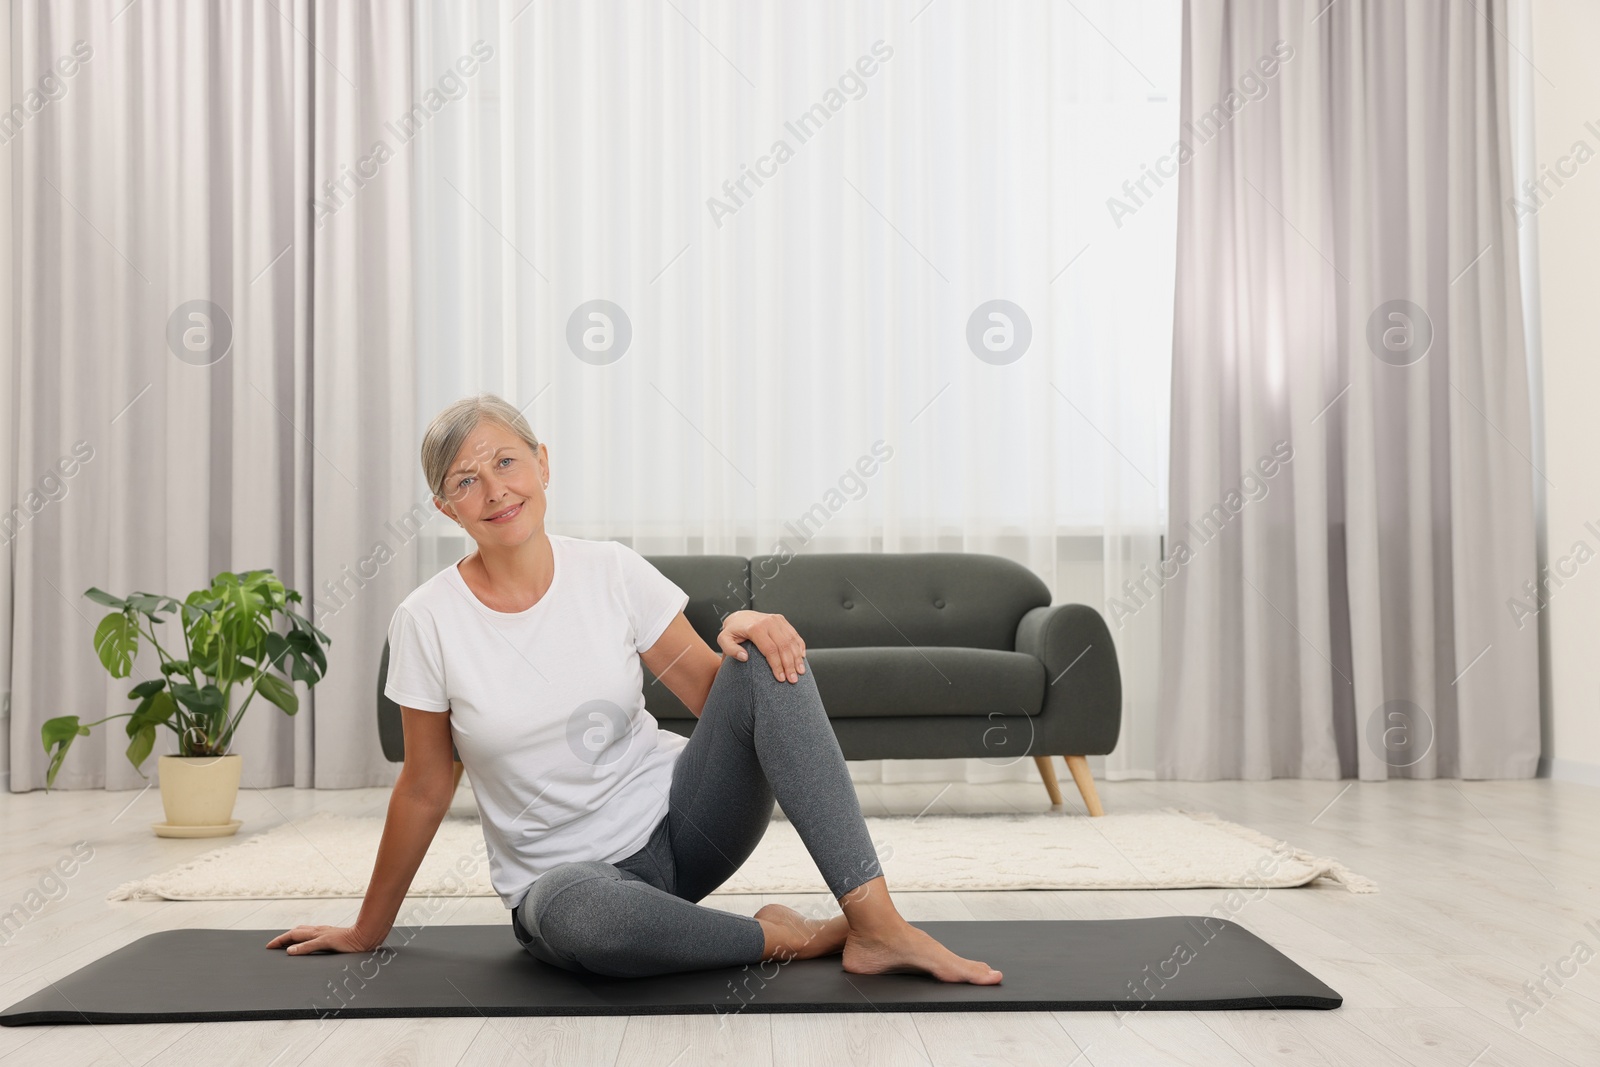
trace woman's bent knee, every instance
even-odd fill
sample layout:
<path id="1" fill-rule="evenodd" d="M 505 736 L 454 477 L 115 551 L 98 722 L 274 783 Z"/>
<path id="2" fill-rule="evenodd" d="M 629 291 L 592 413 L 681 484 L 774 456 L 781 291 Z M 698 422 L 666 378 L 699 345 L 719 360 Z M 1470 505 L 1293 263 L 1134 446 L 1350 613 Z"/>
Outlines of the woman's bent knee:
<path id="1" fill-rule="evenodd" d="M 809 656 L 801 661 L 806 670 L 798 675 L 795 683 L 776 676 L 770 660 L 756 646 L 753 641 L 746 639 L 740 643 L 749 658 L 742 660 L 727 656 L 718 670 L 740 671 L 748 672 L 752 684 L 791 690 L 814 686 Z"/>

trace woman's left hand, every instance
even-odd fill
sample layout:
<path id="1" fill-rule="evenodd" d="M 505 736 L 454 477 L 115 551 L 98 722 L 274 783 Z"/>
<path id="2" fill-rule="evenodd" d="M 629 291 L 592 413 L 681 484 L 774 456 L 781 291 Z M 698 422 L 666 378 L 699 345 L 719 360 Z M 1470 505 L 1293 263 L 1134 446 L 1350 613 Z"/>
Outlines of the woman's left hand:
<path id="1" fill-rule="evenodd" d="M 749 657 L 740 644 L 745 640 L 751 640 L 763 654 L 778 680 L 796 682 L 799 675 L 805 673 L 805 642 L 781 614 L 741 610 L 728 614 L 717 641 L 725 654 L 743 661 Z"/>

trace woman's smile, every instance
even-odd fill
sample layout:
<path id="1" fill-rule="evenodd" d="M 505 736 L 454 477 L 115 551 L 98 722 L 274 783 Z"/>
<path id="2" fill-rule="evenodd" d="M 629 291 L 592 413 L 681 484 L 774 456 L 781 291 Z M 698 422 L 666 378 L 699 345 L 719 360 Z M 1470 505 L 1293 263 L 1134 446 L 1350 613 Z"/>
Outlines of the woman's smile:
<path id="1" fill-rule="evenodd" d="M 517 504 L 488 518 L 487 521 L 499 524 L 508 522 L 517 517 L 524 506 L 521 502 Z"/>

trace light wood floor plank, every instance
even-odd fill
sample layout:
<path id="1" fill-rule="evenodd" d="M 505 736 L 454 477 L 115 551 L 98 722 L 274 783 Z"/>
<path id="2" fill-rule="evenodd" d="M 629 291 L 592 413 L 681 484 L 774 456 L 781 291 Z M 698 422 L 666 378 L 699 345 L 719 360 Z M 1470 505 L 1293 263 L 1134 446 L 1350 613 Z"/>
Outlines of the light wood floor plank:
<path id="1" fill-rule="evenodd" d="M 329 1039 L 341 1022 L 334 1020 L 277 1020 L 231 1023 L 227 1042 L 218 1042 L 212 1026 L 196 1024 L 149 1062 L 145 1067 L 188 1067 L 195 1064 L 205 1064 L 209 1067 L 293 1067 L 306 1062 L 323 1042 Z"/>
<path id="2" fill-rule="evenodd" d="M 1600 992 L 1600 977 L 1592 972 L 1600 966 L 1600 959 L 1593 959 L 1587 967 L 1569 963 L 1565 969 L 1576 969 L 1578 974 L 1557 984 L 1544 973 L 1508 969 L 1503 961 L 1493 956 L 1428 956 L 1384 955 L 1385 961 L 1451 996 L 1484 1019 L 1578 1064 L 1600 1062 L 1600 1003 L 1591 997 Z M 1523 987 L 1524 982 L 1534 984 L 1531 992 Z M 1551 960 L 1552 972 L 1559 960 Z"/>
<path id="3" fill-rule="evenodd" d="M 615 1064 L 624 1033 L 632 1020 L 619 1016 L 590 1016 L 586 1017 L 494 1017 L 487 1019 L 459 1062 L 458 1067 L 565 1067 L 572 1064 Z"/>
<path id="4" fill-rule="evenodd" d="M 1083 1051 L 1051 1012 L 978 1013 L 974 1012 L 917 1012 L 911 1016 L 935 1067 L 1064 1067 Z"/>
<path id="5" fill-rule="evenodd" d="M 698 1065 L 724 1067 L 772 1067 L 774 1062 L 772 1020 L 778 1016 L 741 1012 L 736 1001 L 724 1015 L 665 1015 L 637 1016 L 629 1019 L 615 1063 L 616 1067 L 644 1067 L 667 1064 L 683 1067 Z"/>
<path id="6" fill-rule="evenodd" d="M 441 1067 L 458 1063 L 486 1025 L 485 1018 L 446 1017 L 442 1018 L 348 1019 L 341 1021 L 326 1040 L 316 1045 L 300 1063 L 304 1067 L 341 1067 L 361 1063 L 380 1063 L 388 1067 Z"/>
<path id="7" fill-rule="evenodd" d="M 1092 1067 L 1146 1067 L 1156 1064 L 1178 1067 L 1204 1067 L 1215 1064 L 1252 1064 L 1256 1062 L 1197 1018 L 1197 1013 L 1182 1011 L 1134 1011 L 1123 1015 L 1107 1012 L 1053 1012 L 1083 1053 L 1083 1061 Z"/>
<path id="8" fill-rule="evenodd" d="M 787 1013 L 770 1015 L 774 1067 L 811 1067 L 818 1064 L 870 1064 L 874 1067 L 927 1067 L 932 1058 L 911 1013 L 874 1011 L 839 1013 Z"/>

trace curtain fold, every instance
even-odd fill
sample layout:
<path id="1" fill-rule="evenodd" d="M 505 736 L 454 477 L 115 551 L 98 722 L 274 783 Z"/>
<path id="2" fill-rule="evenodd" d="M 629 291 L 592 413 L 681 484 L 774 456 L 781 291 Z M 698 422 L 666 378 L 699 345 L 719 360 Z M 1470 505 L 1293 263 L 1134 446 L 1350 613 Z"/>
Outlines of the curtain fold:
<path id="1" fill-rule="evenodd" d="M 235 736 L 245 787 L 385 785 L 396 773 L 380 753 L 375 720 L 376 666 L 392 604 L 411 585 L 390 545 L 415 468 L 409 162 L 403 153 L 378 151 L 388 123 L 412 108 L 409 17 L 389 4 L 301 1 L 274 5 L 18 3 L 9 6 L 12 99 L 55 72 L 56 81 L 7 142 L 14 246 L 9 260 L 15 343 L 7 431 L 9 591 L 1 686 L 9 691 L 9 788 L 42 788 L 48 763 L 38 730 L 45 719 L 74 712 L 87 722 L 131 709 L 125 692 L 159 665 L 146 640 L 130 679 L 112 679 L 97 660 L 91 638 L 104 610 L 82 596 L 87 588 L 184 596 L 222 571 L 269 568 L 306 599 L 299 607 L 332 636 L 328 673 L 292 718 L 255 700 Z M 141 774 L 126 760 L 121 718 L 76 741 L 56 787 L 134 789 L 157 783 L 157 755 L 177 748 L 165 730 Z M 182 639 L 172 621 L 158 634 L 170 651 Z"/>
<path id="2" fill-rule="evenodd" d="M 1473 6 L 1426 0 L 1326 5 L 1186 0 L 1182 113 L 1194 151 L 1181 177 L 1173 367 L 1170 512 L 1158 769 L 1162 778 L 1521 777 L 1533 775 L 1539 750 L 1537 640 L 1524 584 L 1535 578 L 1534 467 L 1518 244 L 1512 213 L 1511 73 L 1504 0 Z M 1243 77 L 1274 58 L 1277 72 L 1257 94 Z"/>

